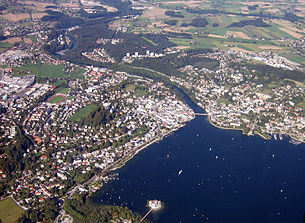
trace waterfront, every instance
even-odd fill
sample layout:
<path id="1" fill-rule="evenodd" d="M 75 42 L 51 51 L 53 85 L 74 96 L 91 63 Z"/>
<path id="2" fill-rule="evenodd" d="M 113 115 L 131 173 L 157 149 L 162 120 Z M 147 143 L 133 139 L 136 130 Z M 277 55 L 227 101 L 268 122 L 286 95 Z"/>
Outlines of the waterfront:
<path id="1" fill-rule="evenodd" d="M 146 202 L 151 199 L 161 199 L 165 204 L 164 209 L 158 213 L 152 213 L 148 218 L 155 222 L 258 222 L 302 222 L 305 209 L 305 155 L 304 144 L 296 146 L 288 143 L 289 139 L 267 141 L 258 136 L 243 136 L 241 131 L 224 130 L 213 127 L 204 116 L 198 116 L 182 128 L 139 153 L 123 167 L 117 171 L 120 179 L 106 184 L 93 198 L 99 203 L 126 205 L 130 208 L 143 214 L 147 211 Z M 203 112 L 199 108 L 188 101 L 195 112 Z M 180 170 L 184 171 L 179 175 Z"/>

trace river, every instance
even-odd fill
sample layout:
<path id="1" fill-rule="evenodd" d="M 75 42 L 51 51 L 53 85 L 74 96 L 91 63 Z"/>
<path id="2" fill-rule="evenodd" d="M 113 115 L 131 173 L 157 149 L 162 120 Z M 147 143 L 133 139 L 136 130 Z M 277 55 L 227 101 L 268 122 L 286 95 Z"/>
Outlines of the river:
<path id="1" fill-rule="evenodd" d="M 161 141 L 152 145 L 139 153 L 123 167 L 116 171 L 119 175 L 119 180 L 109 182 L 92 197 L 97 203 L 120 205 L 125 205 L 143 215 L 147 212 L 146 201 L 152 199 L 158 199 L 164 201 L 164 207 L 161 211 L 151 213 L 148 217 L 152 222 L 163 223 L 229 222 L 240 223 L 302 222 L 305 211 L 305 144 L 295 145 L 288 143 L 289 139 L 285 137 L 281 140 L 273 140 L 267 141 L 257 136 L 244 136 L 240 131 L 224 130 L 213 127 L 204 116 L 198 116 L 183 127 L 165 138 Z M 187 102 L 195 112 L 203 112 L 203 110 L 187 98 Z M 181 175 L 177 174 L 182 170 Z"/>

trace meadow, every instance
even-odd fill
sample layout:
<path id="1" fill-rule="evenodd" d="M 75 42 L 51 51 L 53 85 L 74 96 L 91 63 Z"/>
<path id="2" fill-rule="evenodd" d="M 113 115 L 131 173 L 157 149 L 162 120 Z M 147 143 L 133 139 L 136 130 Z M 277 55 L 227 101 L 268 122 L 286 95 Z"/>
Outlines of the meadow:
<path id="1" fill-rule="evenodd" d="M 10 198 L 6 198 L 8 199 L 1 200 L 0 203 L 0 219 L 1 219 L 3 223 L 12 223 L 16 222 L 19 217 L 21 217 L 24 211 Z"/>

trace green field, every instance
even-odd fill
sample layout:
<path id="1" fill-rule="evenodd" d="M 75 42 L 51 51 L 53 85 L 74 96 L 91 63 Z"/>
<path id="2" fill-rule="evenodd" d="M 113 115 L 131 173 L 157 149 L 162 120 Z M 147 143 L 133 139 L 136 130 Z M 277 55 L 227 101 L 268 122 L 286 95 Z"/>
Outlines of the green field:
<path id="1" fill-rule="evenodd" d="M 29 35 L 28 38 L 30 38 L 33 43 L 36 43 L 37 42 L 37 38 L 35 36 Z"/>
<path id="2" fill-rule="evenodd" d="M 70 90 L 70 88 L 60 88 L 57 92 L 57 93 L 62 94 L 68 94 L 68 93 Z"/>
<path id="3" fill-rule="evenodd" d="M 17 219 L 21 217 L 24 211 L 10 198 L 6 198 L 8 199 L 2 200 L 0 202 L 0 219 L 1 219 L 3 223 L 13 223 L 17 221 Z"/>
<path id="4" fill-rule="evenodd" d="M 285 57 L 290 60 L 294 62 L 296 62 L 301 64 L 305 64 L 305 57 L 303 56 L 298 55 L 294 54 L 285 53 L 281 55 L 284 57 Z"/>
<path id="5" fill-rule="evenodd" d="M 296 106 L 302 108 L 303 111 L 305 111 L 305 101 L 304 101 L 300 103 Z"/>
<path id="6" fill-rule="evenodd" d="M 3 53 L 4 52 L 13 46 L 15 44 L 10 43 L 0 42 L 0 53 Z"/>
<path id="7" fill-rule="evenodd" d="M 142 38 L 155 46 L 158 46 L 158 43 L 153 42 L 153 41 L 148 39 L 144 37 L 142 37 Z"/>
<path id="8" fill-rule="evenodd" d="M 68 75 L 64 73 L 64 65 L 57 65 L 37 64 L 27 64 L 26 66 L 20 67 L 15 67 L 13 70 L 16 75 L 20 76 L 24 75 L 31 74 L 38 76 L 45 77 L 51 77 L 55 78 L 64 77 Z"/>
<path id="9" fill-rule="evenodd" d="M 59 96 L 55 96 L 47 102 L 55 104 L 60 103 L 66 100 L 66 98 L 64 97 Z"/>
<path id="10" fill-rule="evenodd" d="M 26 66 L 13 68 L 13 71 L 16 76 L 22 76 L 30 74 L 42 77 L 49 77 L 58 78 L 65 77 L 69 77 L 69 75 L 64 72 L 64 65 L 59 65 L 39 64 L 27 64 Z M 86 70 L 79 68 L 75 68 L 75 69 L 70 75 L 73 78 L 83 78 L 83 74 Z"/>
<path id="11" fill-rule="evenodd" d="M 70 73 L 71 77 L 74 78 L 78 78 L 82 79 L 84 77 L 83 74 L 84 74 L 86 70 L 82 68 L 76 67 L 75 70 Z"/>
<path id="12" fill-rule="evenodd" d="M 88 116 L 90 113 L 96 109 L 97 109 L 97 106 L 93 104 L 89 104 L 91 105 L 88 105 L 83 108 L 82 108 L 75 113 L 71 118 L 68 119 L 71 121 L 77 121 L 84 117 Z"/>

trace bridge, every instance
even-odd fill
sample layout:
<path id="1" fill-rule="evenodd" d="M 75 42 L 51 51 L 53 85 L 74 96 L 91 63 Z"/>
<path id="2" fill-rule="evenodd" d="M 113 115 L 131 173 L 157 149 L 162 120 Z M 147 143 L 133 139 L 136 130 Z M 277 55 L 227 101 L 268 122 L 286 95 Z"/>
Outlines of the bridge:
<path id="1" fill-rule="evenodd" d="M 205 113 L 195 113 L 196 116 L 207 116 L 209 114 Z"/>

